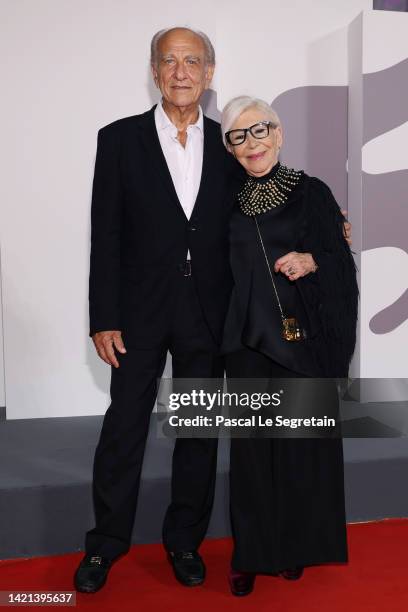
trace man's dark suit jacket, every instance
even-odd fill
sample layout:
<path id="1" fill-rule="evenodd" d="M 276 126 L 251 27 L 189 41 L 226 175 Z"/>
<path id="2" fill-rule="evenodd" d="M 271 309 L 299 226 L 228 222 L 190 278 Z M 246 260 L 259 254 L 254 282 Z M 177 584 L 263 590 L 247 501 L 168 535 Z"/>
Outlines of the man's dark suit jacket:
<path id="1" fill-rule="evenodd" d="M 231 163 L 222 143 L 219 124 L 204 116 L 204 151 L 201 183 L 190 221 L 186 218 L 176 193 L 159 141 L 155 125 L 153 108 L 146 113 L 119 120 L 99 130 L 92 200 L 91 256 L 89 294 L 90 316 L 90 336 L 99 331 L 122 330 L 124 341 L 146 349 L 162 341 L 180 275 L 180 267 L 186 259 L 187 249 L 191 253 L 193 277 L 205 319 L 216 342 L 220 342 L 232 284 L 228 250 L 228 223 L 233 201 L 229 177 Z"/>

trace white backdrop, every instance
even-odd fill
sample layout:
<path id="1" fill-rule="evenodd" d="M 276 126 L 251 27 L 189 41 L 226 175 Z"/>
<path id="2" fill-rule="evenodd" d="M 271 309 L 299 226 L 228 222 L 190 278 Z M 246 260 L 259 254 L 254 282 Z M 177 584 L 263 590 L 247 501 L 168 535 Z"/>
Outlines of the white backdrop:
<path id="1" fill-rule="evenodd" d="M 7 418 L 18 418 L 95 414 L 102 413 L 108 404 L 109 368 L 96 357 L 88 333 L 87 294 L 89 246 L 89 218 L 91 186 L 98 128 L 118 118 L 143 112 L 158 99 L 149 74 L 149 47 L 152 34 L 169 24 L 198 25 L 214 39 L 215 33 L 211 4 L 191 9 L 191 2 L 179 0 L 149 4 L 127 0 L 1 0 L 0 55 L 3 59 L 3 79 L 8 85 L 2 93 L 1 112 L 2 149 L 0 163 L 5 178 L 1 182 L 2 221 L 1 228 Z"/>
<path id="2" fill-rule="evenodd" d="M 219 109 L 231 96 L 248 92 L 271 100 L 284 91 L 303 85 L 347 85 L 347 27 L 361 10 L 372 8 L 371 0 L 287 0 L 258 0 L 255 11 L 247 0 L 224 0 L 201 5 L 181 0 L 156 0 L 151 6 L 132 0 L 1 0 L 0 53 L 3 63 L 3 83 L 7 83 L 1 102 L 2 148 L 0 162 L 5 178 L 0 184 L 4 335 L 7 417 L 12 418 L 101 414 L 108 404 L 109 368 L 96 357 L 88 333 L 87 296 L 90 198 L 97 129 L 117 118 L 146 111 L 157 99 L 148 68 L 150 38 L 160 28 L 175 25 L 189 25 L 206 31 L 213 40 L 217 55 L 217 69 L 213 87 L 217 91 Z"/>
<path id="3" fill-rule="evenodd" d="M 395 303 L 408 288 L 408 238 L 405 242 L 406 249 L 392 245 L 373 248 L 368 244 L 370 239 L 366 227 L 374 204 L 365 190 L 363 179 L 362 204 L 362 233 L 363 251 L 361 259 L 361 298 L 360 377 L 365 378 L 408 378 L 408 360 L 407 356 L 408 334 L 408 322 L 405 310 L 405 321 L 387 333 L 374 333 L 370 328 L 370 322 L 377 313 Z M 408 13 L 372 11 L 362 16 L 362 71 L 364 75 L 379 74 L 399 65 L 408 58 Z M 408 168 L 407 136 L 408 132 L 408 84 L 405 80 L 395 91 L 387 92 L 387 87 L 378 83 L 376 94 L 379 109 L 377 121 L 382 123 L 389 107 L 387 95 L 396 96 L 403 100 L 406 108 L 405 122 L 368 140 L 361 148 L 361 170 L 369 176 L 386 176 Z M 384 219 L 378 219 L 379 224 L 385 221 L 389 226 L 403 224 L 408 231 L 408 205 L 406 175 L 402 188 L 404 195 L 405 213 L 401 216 L 393 216 L 391 205 L 400 188 L 397 180 L 382 202 L 382 207 L 391 211 Z M 363 106 L 367 108 L 372 102 L 364 99 L 368 94 L 363 80 Z M 363 129 L 367 128 L 368 118 L 363 113 Z M 406 391 L 397 399 L 408 399 L 408 385 Z M 384 383 L 383 388 L 390 385 L 391 398 L 393 383 Z M 373 397 L 367 392 L 366 398 Z"/>

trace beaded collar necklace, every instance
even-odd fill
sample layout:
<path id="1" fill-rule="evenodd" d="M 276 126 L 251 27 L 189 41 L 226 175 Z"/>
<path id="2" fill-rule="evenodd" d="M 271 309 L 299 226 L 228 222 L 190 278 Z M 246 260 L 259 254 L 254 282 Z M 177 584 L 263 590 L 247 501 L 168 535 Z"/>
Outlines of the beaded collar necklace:
<path id="1" fill-rule="evenodd" d="M 274 176 L 263 182 L 253 177 L 249 177 L 241 190 L 237 196 L 239 205 L 242 212 L 249 216 L 254 216 L 261 213 L 264 213 L 286 202 L 289 194 L 296 186 L 303 175 L 303 171 L 299 171 L 280 165 Z"/>

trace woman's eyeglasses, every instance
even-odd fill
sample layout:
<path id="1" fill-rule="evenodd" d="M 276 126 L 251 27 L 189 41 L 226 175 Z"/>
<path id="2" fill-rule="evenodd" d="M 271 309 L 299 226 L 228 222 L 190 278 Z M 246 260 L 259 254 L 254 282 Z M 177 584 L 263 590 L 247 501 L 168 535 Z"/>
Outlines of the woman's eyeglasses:
<path id="1" fill-rule="evenodd" d="M 231 130 L 225 133 L 226 141 L 232 146 L 236 146 L 241 144 L 245 141 L 248 131 L 255 139 L 261 139 L 266 138 L 269 134 L 269 128 L 272 127 L 273 129 L 277 127 L 276 125 L 269 121 L 261 121 L 247 128 L 237 129 Z"/>

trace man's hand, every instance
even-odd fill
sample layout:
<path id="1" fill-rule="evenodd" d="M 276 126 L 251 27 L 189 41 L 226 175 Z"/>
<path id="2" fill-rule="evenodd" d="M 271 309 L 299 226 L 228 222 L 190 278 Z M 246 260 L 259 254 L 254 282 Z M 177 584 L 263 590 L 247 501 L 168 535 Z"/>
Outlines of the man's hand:
<path id="1" fill-rule="evenodd" d="M 317 270 L 317 266 L 311 254 L 307 253 L 290 252 L 275 261 L 274 268 L 275 272 L 280 272 L 288 277 L 292 282 L 308 274 Z"/>
<path id="2" fill-rule="evenodd" d="M 92 337 L 94 343 L 99 357 L 109 365 L 111 365 L 118 369 L 119 363 L 115 355 L 114 347 L 122 354 L 126 353 L 126 350 L 122 340 L 121 331 L 116 330 L 112 331 L 103 331 L 95 333 Z"/>
<path id="3" fill-rule="evenodd" d="M 343 224 L 343 233 L 346 240 L 351 247 L 352 241 L 352 226 L 350 222 L 346 220 Z M 347 219 L 347 210 L 341 210 L 341 211 L 344 217 Z"/>

